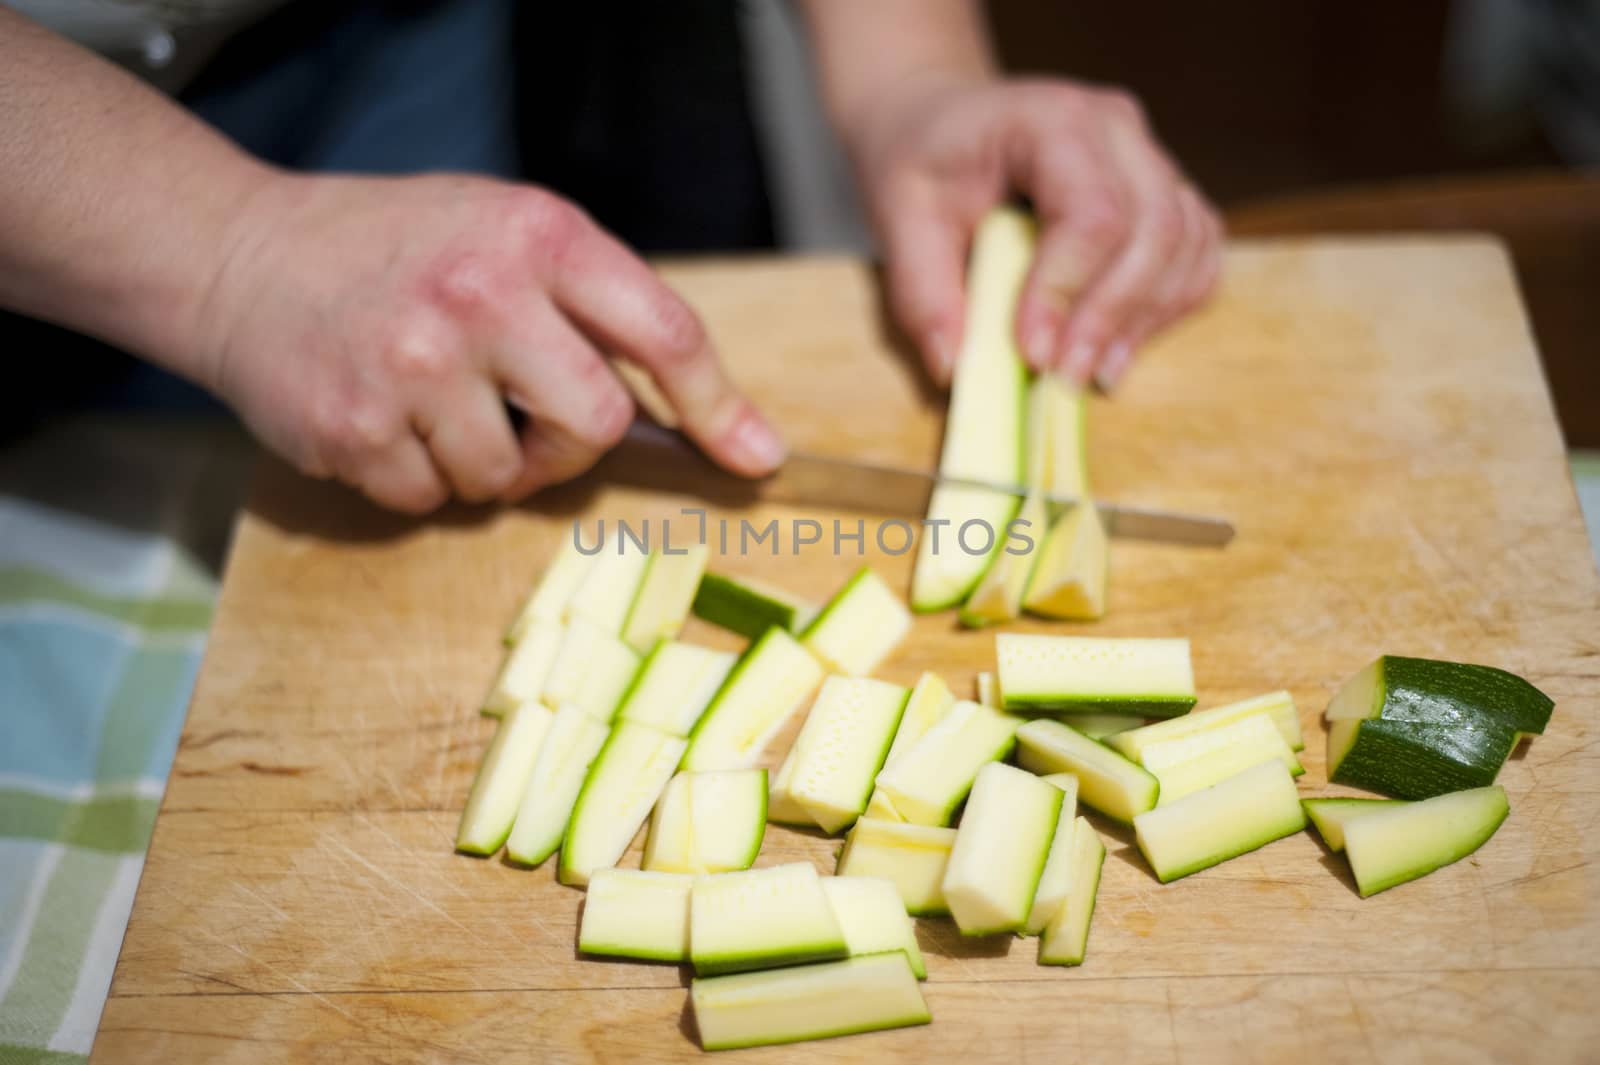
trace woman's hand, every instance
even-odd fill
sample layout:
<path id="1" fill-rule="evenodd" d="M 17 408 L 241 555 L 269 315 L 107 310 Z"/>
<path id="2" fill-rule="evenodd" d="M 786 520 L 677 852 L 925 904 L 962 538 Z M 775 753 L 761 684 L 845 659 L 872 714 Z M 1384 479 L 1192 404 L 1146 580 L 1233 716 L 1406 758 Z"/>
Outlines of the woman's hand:
<path id="1" fill-rule="evenodd" d="M 891 303 L 902 325 L 920 345 L 934 378 L 947 382 L 962 332 L 964 269 L 974 230 L 983 213 L 1017 192 L 1029 197 L 1042 224 L 1038 252 L 1017 313 L 1018 340 L 1030 365 L 1112 388 L 1144 339 L 1205 300 L 1218 275 L 1222 230 L 1217 215 L 1158 145 L 1136 102 L 1123 92 L 1055 80 L 1020 81 L 932 74 L 904 80 L 851 113 L 843 126 L 886 254 Z"/>
<path id="2" fill-rule="evenodd" d="M 372 179 L 273 175 L 249 198 L 221 269 L 195 317 L 196 376 L 234 406 L 258 436 L 310 475 L 343 479 L 385 506 L 420 514 L 456 495 L 467 500 L 514 499 L 582 472 L 623 435 L 634 413 L 632 397 L 602 356 L 613 355 L 648 369 L 679 415 L 681 426 L 716 461 L 746 476 L 766 473 L 782 460 L 783 445 L 763 417 L 726 379 L 698 317 L 645 264 L 568 202 L 540 189 L 460 176 Z M 507 402 L 529 415 L 519 437 L 506 410 Z"/>

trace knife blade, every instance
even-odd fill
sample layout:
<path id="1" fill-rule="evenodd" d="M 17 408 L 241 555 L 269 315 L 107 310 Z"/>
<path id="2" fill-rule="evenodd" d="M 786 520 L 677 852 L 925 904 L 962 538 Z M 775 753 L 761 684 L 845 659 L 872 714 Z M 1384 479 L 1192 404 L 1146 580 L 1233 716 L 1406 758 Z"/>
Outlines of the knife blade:
<path id="1" fill-rule="evenodd" d="M 869 512 L 925 516 L 933 490 L 940 484 L 1000 493 L 1020 498 L 1028 494 L 1028 487 L 791 450 L 785 464 L 769 477 L 746 481 L 716 468 L 682 433 L 654 422 L 635 421 L 622 441 L 600 464 L 604 476 L 659 488 L 665 480 L 686 491 L 697 491 L 736 504 L 760 501 L 823 503 Z M 1234 537 L 1234 526 L 1224 518 L 1095 500 L 1109 535 L 1203 546 L 1224 546 Z M 1046 502 L 1060 508 L 1078 503 L 1077 497 L 1040 493 Z"/>

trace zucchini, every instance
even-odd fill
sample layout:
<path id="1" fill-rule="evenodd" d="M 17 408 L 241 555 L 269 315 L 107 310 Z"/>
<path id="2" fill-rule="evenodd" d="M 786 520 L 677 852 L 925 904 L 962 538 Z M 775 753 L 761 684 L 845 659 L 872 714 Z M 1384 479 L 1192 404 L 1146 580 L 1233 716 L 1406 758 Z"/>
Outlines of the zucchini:
<path id="1" fill-rule="evenodd" d="M 619 526 L 616 536 L 592 558 L 591 564 L 568 603 L 565 616 L 567 621 L 583 620 L 619 638 L 649 566 L 650 554 L 635 547 L 630 547 L 623 537 Z"/>
<path id="2" fill-rule="evenodd" d="M 983 705 L 997 709 L 1001 707 L 1002 701 L 995 672 L 984 671 L 976 674 L 976 687 L 977 701 Z"/>
<path id="3" fill-rule="evenodd" d="M 509 834 L 541 745 L 554 720 L 554 714 L 541 704 L 528 701 L 514 709 L 502 719 L 479 768 L 458 826 L 456 849 L 464 853 L 488 856 L 499 850 Z"/>
<path id="4" fill-rule="evenodd" d="M 1124 639 L 1028 635 L 1004 633 L 996 637 L 999 683 L 1006 711 L 1029 713 L 1064 711 L 1116 713 L 1148 717 L 1172 717 L 1186 712 L 1196 703 L 1188 639 Z"/>
<path id="5" fill-rule="evenodd" d="M 1155 722 L 1117 734 L 1106 739 L 1106 743 L 1131 760 L 1140 761 L 1145 745 L 1189 736 L 1226 725 L 1243 717 L 1258 713 L 1267 714 L 1294 752 L 1305 748 L 1296 707 L 1288 691 L 1276 691 L 1230 704 Z"/>
<path id="6" fill-rule="evenodd" d="M 947 916 L 949 912 L 941 889 L 957 829 L 862 818 L 852 828 L 837 864 L 836 876 L 882 877 L 894 884 L 907 911 L 914 916 Z"/>
<path id="7" fill-rule="evenodd" d="M 766 868 L 697 876 L 692 886 L 690 906 L 690 956 L 697 975 L 704 976 L 840 958 L 849 954 L 844 935 L 813 866 L 804 861 Z"/>
<path id="8" fill-rule="evenodd" d="M 968 271 L 966 328 L 955 365 L 940 464 L 942 474 L 1016 485 L 1025 479 L 1023 427 L 1027 372 L 1015 340 L 1015 311 L 1034 252 L 1035 226 L 1030 218 L 1018 210 L 1003 208 L 991 211 L 978 226 Z M 935 487 L 929 504 L 928 525 L 920 541 L 913 576 L 911 606 L 918 612 L 942 610 L 964 601 L 1000 550 L 1006 525 L 1017 513 L 1019 501 L 1008 494 L 942 483 Z M 971 522 L 988 528 L 992 541 L 987 552 L 971 554 L 960 544 L 960 530 Z"/>
<path id="9" fill-rule="evenodd" d="M 878 772 L 876 784 L 902 817 L 913 823 L 925 825 L 947 825 L 970 790 L 979 771 L 985 764 L 1005 758 L 1012 748 L 1020 720 L 974 702 L 961 701 L 891 765 Z"/>
<path id="10" fill-rule="evenodd" d="M 1262 714 L 1254 714 L 1206 731 L 1145 746 L 1140 763 L 1158 779 L 1160 786 L 1158 805 L 1164 805 L 1227 779 L 1263 761 L 1278 760 L 1296 777 L 1305 771 L 1269 718 Z"/>
<path id="11" fill-rule="evenodd" d="M 697 868 L 693 849 L 692 816 L 690 801 L 690 783 L 693 773 L 681 772 L 673 776 L 656 801 L 650 816 L 648 831 L 640 865 L 643 870 L 678 873 L 697 873 L 706 871 Z"/>
<path id="12" fill-rule="evenodd" d="M 695 616 L 751 639 L 757 639 L 774 626 L 792 633 L 802 632 L 819 611 L 816 604 L 783 590 L 754 579 L 707 573 L 701 579 L 692 606 Z"/>
<path id="13" fill-rule="evenodd" d="M 1325 715 L 1328 721 L 1375 718 L 1438 725 L 1476 727 L 1488 719 L 1525 734 L 1541 734 L 1547 725 L 1554 706 L 1553 700 L 1522 678 L 1496 667 L 1396 656 L 1382 656 L 1352 677 L 1332 699 Z"/>
<path id="14" fill-rule="evenodd" d="M 1392 720 L 1347 718 L 1334 721 L 1329 732 L 1327 755 L 1330 782 L 1365 788 L 1400 799 L 1424 799 L 1449 792 L 1491 785 L 1518 741 L 1518 731 L 1487 718 L 1474 725 L 1444 725 Z"/>
<path id="15" fill-rule="evenodd" d="M 1404 800 L 1355 798 L 1313 798 L 1301 800 L 1302 808 L 1330 850 L 1338 853 L 1344 849 L 1345 826 L 1353 820 L 1379 812 L 1387 808 L 1404 804 Z"/>
<path id="16" fill-rule="evenodd" d="M 800 641 L 832 671 L 852 676 L 871 674 L 905 637 L 911 626 L 911 614 L 878 575 L 867 567 L 862 567 L 804 631 Z"/>
<path id="17" fill-rule="evenodd" d="M 820 882 L 843 932 L 851 956 L 879 954 L 894 951 L 903 951 L 917 980 L 926 980 L 925 964 L 918 945 L 913 924 L 894 884 L 889 880 L 873 877 L 833 876 L 821 878 Z"/>
<path id="18" fill-rule="evenodd" d="M 536 620 L 559 624 L 564 621 L 568 605 L 594 563 L 594 556 L 586 555 L 577 549 L 576 535 L 567 535 L 558 547 L 555 556 L 546 568 L 503 639 L 506 644 L 514 645 L 520 642 Z"/>
<path id="19" fill-rule="evenodd" d="M 1055 719 L 1036 719 L 1023 725 L 1016 733 L 1019 765 L 1030 771 L 1042 775 L 1066 772 L 1074 774 L 1079 780 L 1078 801 L 1122 823 L 1132 822 L 1136 816 L 1156 807 L 1160 785 L 1152 774 L 1108 748 Z"/>
<path id="20" fill-rule="evenodd" d="M 956 700 L 945 681 L 938 675 L 931 672 L 924 672 L 913 687 L 885 761 L 886 766 L 907 750 L 955 705 Z"/>
<path id="21" fill-rule="evenodd" d="M 610 723 L 639 669 L 640 661 L 638 654 L 618 637 L 598 626 L 582 619 L 574 619 L 569 623 L 546 680 L 543 701 L 554 709 L 570 704 L 577 706 L 601 723 Z"/>
<path id="22" fill-rule="evenodd" d="M 688 736 L 704 711 L 727 678 L 737 660 L 736 654 L 663 638 L 644 660 L 618 711 L 618 719 L 648 725 L 673 735 Z"/>
<path id="23" fill-rule="evenodd" d="M 1344 835 L 1345 848 L 1362 898 L 1418 878 L 1471 854 L 1491 838 L 1508 815 L 1509 807 L 1503 787 L 1489 786 L 1442 795 L 1416 802 L 1397 805 L 1347 823 Z"/>
<path id="24" fill-rule="evenodd" d="M 1038 959 L 1041 965 L 1077 965 L 1083 963 L 1106 852 L 1106 848 L 1093 829 L 1087 818 L 1080 816 L 1075 821 L 1073 832 L 1072 881 L 1063 903 L 1041 937 Z"/>
<path id="25" fill-rule="evenodd" d="M 754 863 L 763 839 L 767 813 L 767 774 L 764 768 L 676 774 L 656 802 L 641 864 L 642 868 L 685 873 L 715 873 L 747 869 Z"/>
<path id="26" fill-rule="evenodd" d="M 831 836 L 850 826 L 865 810 L 877 775 L 883 764 L 911 692 L 903 687 L 874 679 L 832 676 L 825 681 L 790 752 L 783 774 L 787 794 L 813 822 Z"/>
<path id="27" fill-rule="evenodd" d="M 1051 715 L 1056 719 L 1082 733 L 1093 740 L 1109 742 L 1110 738 L 1124 732 L 1140 728 L 1144 723 L 1145 719 L 1119 714 L 1073 713 L 1069 712 Z"/>
<path id="28" fill-rule="evenodd" d="M 896 951 L 818 964 L 693 980 L 690 995 L 703 1048 L 709 1051 L 789 1043 L 929 1023 L 931 1018 L 905 954 Z"/>
<path id="29" fill-rule="evenodd" d="M 964 937 L 1021 931 L 1026 924 L 1051 845 L 1064 796 L 1061 789 L 1025 771 L 993 761 L 981 768 L 974 782 L 949 860 L 942 889 L 948 907 Z"/>
<path id="30" fill-rule="evenodd" d="M 1022 602 L 1023 610 L 1047 618 L 1070 620 L 1097 620 L 1105 615 L 1108 596 L 1109 540 L 1097 507 L 1091 500 L 1086 500 L 1071 507 L 1052 524 L 1045 535 Z"/>
<path id="31" fill-rule="evenodd" d="M 578 886 L 586 884 L 595 871 L 614 866 L 627 849 L 671 777 L 685 747 L 685 740 L 633 722 L 618 722 L 593 763 L 581 789 L 562 844 L 557 876 L 561 883 Z"/>
<path id="32" fill-rule="evenodd" d="M 1293 778 L 1280 760 L 1266 761 L 1215 785 L 1134 817 L 1136 844 L 1161 882 L 1167 883 L 1251 851 L 1280 838 L 1303 830 L 1306 823 Z"/>
<path id="33" fill-rule="evenodd" d="M 523 702 L 540 698 L 565 634 L 564 626 L 558 621 L 536 618 L 528 621 L 521 629 L 518 641 L 511 647 L 501 671 L 483 707 L 483 713 L 488 716 L 502 716 Z"/>
<path id="34" fill-rule="evenodd" d="M 697 771 L 753 767 L 760 759 L 768 743 L 787 724 L 821 682 L 825 673 L 817 660 L 786 631 L 772 627 L 744 653 L 691 733 L 682 768 Z"/>
<path id="35" fill-rule="evenodd" d="M 1069 773 L 1058 773 L 1039 778 L 1062 791 L 1062 801 L 1045 866 L 1040 878 L 1024 928 L 1026 935 L 1038 935 L 1046 928 L 1065 899 L 1073 880 L 1072 862 L 1074 825 L 1077 815 L 1077 777 Z"/>
<path id="36" fill-rule="evenodd" d="M 688 957 L 690 896 L 694 877 L 683 874 L 605 868 L 595 873 L 588 886 L 583 902 L 578 944 L 580 953 L 679 963 Z"/>
<path id="37" fill-rule="evenodd" d="M 676 636 L 688 617 L 708 561 L 709 547 L 698 544 L 670 554 L 657 551 L 650 555 L 647 567 L 622 628 L 622 638 L 640 654 L 647 654 L 660 640 Z"/>
<path id="38" fill-rule="evenodd" d="M 536 866 L 544 861 L 560 846 L 577 797 L 591 765 L 609 735 L 609 727 L 595 720 L 577 706 L 569 705 L 558 710 L 542 743 L 506 845 L 508 859 L 523 865 Z"/>
<path id="39" fill-rule="evenodd" d="M 1027 418 L 1027 484 L 1055 495 L 1083 500 L 1090 494 L 1087 461 L 1087 403 L 1084 391 L 1067 378 L 1058 374 L 1048 373 L 1037 376 L 1029 387 Z"/>
<path id="40" fill-rule="evenodd" d="M 1023 597 L 1040 554 L 1039 548 L 1047 529 L 1045 504 L 1041 496 L 1031 492 L 1023 501 L 1016 518 L 998 533 L 1004 542 L 981 579 L 959 611 L 960 624 L 970 629 L 1017 618 L 1021 614 Z M 1017 552 L 1011 542 L 1013 528 L 1030 541 L 1026 552 Z"/>

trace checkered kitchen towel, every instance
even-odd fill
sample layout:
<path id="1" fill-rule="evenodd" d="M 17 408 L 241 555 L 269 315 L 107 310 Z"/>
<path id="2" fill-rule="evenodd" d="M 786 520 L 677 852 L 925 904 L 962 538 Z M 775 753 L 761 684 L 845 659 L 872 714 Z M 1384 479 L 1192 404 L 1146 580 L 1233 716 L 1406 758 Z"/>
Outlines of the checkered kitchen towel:
<path id="1" fill-rule="evenodd" d="M 64 510 L 0 493 L 0 1064 L 81 1061 L 93 1042 L 197 669 L 214 597 L 214 581 L 160 533 L 137 533 Z"/>

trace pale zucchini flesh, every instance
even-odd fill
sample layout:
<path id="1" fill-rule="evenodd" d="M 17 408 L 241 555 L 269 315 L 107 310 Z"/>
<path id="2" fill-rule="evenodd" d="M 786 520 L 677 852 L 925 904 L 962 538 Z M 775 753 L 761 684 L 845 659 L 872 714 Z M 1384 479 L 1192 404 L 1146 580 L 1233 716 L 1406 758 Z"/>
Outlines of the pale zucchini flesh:
<path id="1" fill-rule="evenodd" d="M 1140 761 L 1144 747 L 1150 744 L 1189 736 L 1228 724 L 1241 718 L 1260 713 L 1268 715 L 1292 751 L 1303 750 L 1305 745 L 1296 707 L 1290 692 L 1280 690 L 1222 706 L 1192 712 L 1119 733 L 1106 739 L 1107 744 L 1132 760 Z"/>
<path id="2" fill-rule="evenodd" d="M 1072 863 L 1077 805 L 1078 780 L 1074 774 L 1060 773 L 1041 777 L 1043 781 L 1061 790 L 1062 800 L 1047 859 L 1036 890 L 1024 929 L 1026 935 L 1037 935 L 1044 931 L 1064 901 L 1073 881 Z"/>
<path id="3" fill-rule="evenodd" d="M 1160 784 L 1151 773 L 1112 750 L 1055 719 L 1037 719 L 1025 723 L 1017 732 L 1018 762 L 1024 768 L 1041 775 L 1065 772 L 1074 774 L 1079 780 L 1078 801 L 1124 823 L 1130 823 L 1139 815 L 1156 807 Z"/>
<path id="4" fill-rule="evenodd" d="M 1253 714 L 1207 731 L 1146 745 L 1143 750 L 1140 764 L 1158 778 L 1160 786 L 1158 805 L 1165 805 L 1224 780 L 1263 761 L 1278 760 L 1296 777 L 1304 772 L 1300 763 L 1270 719 L 1264 714 Z"/>
<path id="5" fill-rule="evenodd" d="M 573 529 L 569 529 L 562 538 L 553 558 L 542 574 L 537 585 L 527 599 L 505 637 L 505 643 L 516 644 L 522 640 L 534 621 L 544 621 L 559 624 L 564 621 L 568 605 L 593 564 L 593 557 L 579 551 Z"/>
<path id="6" fill-rule="evenodd" d="M 960 701 L 899 758 L 879 772 L 875 784 L 908 822 L 925 825 L 947 825 L 967 795 L 978 772 L 985 764 L 1005 758 L 1014 745 L 1020 719 L 970 701 Z"/>
<path id="7" fill-rule="evenodd" d="M 521 627 L 519 637 L 509 651 L 501 671 L 483 707 L 483 712 L 490 716 L 501 716 L 527 700 L 538 700 L 542 696 L 548 676 L 564 638 L 565 628 L 560 622 L 542 618 L 533 618 Z"/>
<path id="8" fill-rule="evenodd" d="M 673 640 L 661 640 L 644 660 L 618 711 L 618 719 L 649 725 L 670 734 L 687 737 L 730 673 L 737 659 L 735 654 Z"/>
<path id="9" fill-rule="evenodd" d="M 694 877 L 684 874 L 606 868 L 595 873 L 589 883 L 583 903 L 578 946 L 581 953 L 667 962 L 682 962 L 688 958 L 690 896 Z"/>
<path id="10" fill-rule="evenodd" d="M 796 747 L 792 746 L 779 770 L 772 778 L 767 801 L 767 817 L 769 822 L 794 826 L 810 827 L 814 825 L 809 812 L 794 799 L 789 788 L 798 754 Z"/>
<path id="11" fill-rule="evenodd" d="M 801 862 L 765 868 L 696 876 L 691 893 L 690 954 L 697 975 L 702 976 L 807 963 L 844 957 L 849 953 L 842 930 L 812 865 Z"/>
<path id="12" fill-rule="evenodd" d="M 609 729 L 576 706 L 568 705 L 558 710 L 542 743 L 506 845 L 508 858 L 520 864 L 535 866 L 543 862 L 559 848 L 575 802 L 590 767 L 609 734 Z"/>
<path id="13" fill-rule="evenodd" d="M 1005 710 L 1016 712 L 1068 711 L 1118 713 L 1148 717 L 1170 717 L 1187 712 L 1196 702 L 1188 639 L 1129 639 L 1035 635 L 1003 633 L 996 637 L 997 673 Z"/>
<path id="14" fill-rule="evenodd" d="M 914 926 L 894 883 L 886 879 L 875 877 L 834 876 L 821 878 L 821 883 L 842 929 L 851 956 L 871 955 L 903 950 L 917 980 L 927 979 L 925 965 L 916 937 Z"/>
<path id="15" fill-rule="evenodd" d="M 982 705 L 997 709 L 1001 707 L 1002 701 L 995 672 L 984 671 L 976 674 L 976 689 L 977 701 Z"/>
<path id="16" fill-rule="evenodd" d="M 745 652 L 691 733 L 683 768 L 696 771 L 753 767 L 760 759 L 768 743 L 787 723 L 822 682 L 824 670 L 817 660 L 786 631 L 773 627 Z"/>
<path id="17" fill-rule="evenodd" d="M 869 568 L 862 567 L 804 631 L 800 641 L 832 671 L 852 676 L 864 676 L 873 672 L 904 638 L 911 628 L 911 614 L 879 576 Z"/>
<path id="18" fill-rule="evenodd" d="M 1398 805 L 1345 824 L 1344 846 L 1362 898 L 1421 877 L 1472 854 L 1493 836 L 1510 811 L 1503 787 L 1492 785 Z"/>
<path id="19" fill-rule="evenodd" d="M 494 854 L 506 842 L 543 741 L 554 720 L 554 713 L 538 702 L 527 702 L 514 709 L 501 720 L 477 773 L 459 823 L 455 848 L 461 852 L 485 856 Z"/>
<path id="20" fill-rule="evenodd" d="M 1063 799 L 1062 790 L 1025 771 L 1000 763 L 985 764 L 976 777 L 951 853 L 942 888 L 947 906 L 963 935 L 976 936 L 1023 930 L 1049 853 Z"/>
<path id="21" fill-rule="evenodd" d="M 640 654 L 648 653 L 660 640 L 675 637 L 688 617 L 709 557 L 708 545 L 695 544 L 669 554 L 659 550 L 652 553 L 645 573 L 622 628 L 622 638 Z"/>
<path id="22" fill-rule="evenodd" d="M 1034 379 L 1028 391 L 1027 483 L 1055 495 L 1082 499 L 1089 495 L 1087 461 L 1087 405 L 1084 390 L 1063 375 L 1045 372 Z"/>
<path id="23" fill-rule="evenodd" d="M 912 690 L 885 761 L 886 765 L 910 747 L 955 705 L 956 700 L 945 681 L 938 675 L 931 672 L 923 672 Z"/>
<path id="24" fill-rule="evenodd" d="M 618 637 L 582 619 L 575 619 L 567 625 L 564 638 L 547 677 L 543 699 L 552 708 L 575 704 L 598 721 L 609 724 L 641 665 L 638 654 Z"/>
<path id="25" fill-rule="evenodd" d="M 696 617 L 754 640 L 775 626 L 796 634 L 804 630 L 819 611 L 818 605 L 802 597 L 754 579 L 707 572 L 701 580 L 692 608 Z"/>
<path id="26" fill-rule="evenodd" d="M 693 773 L 689 784 L 692 842 L 695 865 L 699 871 L 713 873 L 748 869 L 756 859 L 763 841 L 767 816 L 766 800 L 768 792 L 767 770 L 758 768 Z"/>
<path id="27" fill-rule="evenodd" d="M 709 1051 L 781 1044 L 929 1023 L 931 1019 L 914 974 L 903 952 L 894 952 L 769 971 L 694 979 L 690 995 L 703 1048 Z"/>
<path id="28" fill-rule="evenodd" d="M 1266 761 L 1225 781 L 1134 817 L 1136 844 L 1163 884 L 1195 873 L 1304 829 L 1305 819 L 1293 778 L 1280 760 Z"/>
<path id="29" fill-rule="evenodd" d="M 1041 965 L 1079 965 L 1084 961 L 1106 850 L 1087 818 L 1081 816 L 1076 819 L 1073 833 L 1072 882 L 1065 899 L 1041 937 L 1038 960 Z"/>
<path id="30" fill-rule="evenodd" d="M 1344 851 L 1345 826 L 1352 821 L 1381 811 L 1387 808 L 1404 804 L 1405 800 L 1357 798 L 1311 798 L 1301 800 L 1302 807 L 1329 849 L 1334 852 Z"/>
<path id="31" fill-rule="evenodd" d="M 620 639 L 623 628 L 649 566 L 650 554 L 624 538 L 619 527 L 615 536 L 606 542 L 592 559 L 591 565 L 568 602 L 565 616 L 569 623 L 581 619 Z"/>
<path id="32" fill-rule="evenodd" d="M 1027 612 L 1046 617 L 1067 620 L 1097 620 L 1105 615 L 1108 596 L 1109 540 L 1097 507 L 1092 501 L 1086 500 L 1071 507 L 1053 523 L 1043 537 L 1037 562 L 1031 573 L 1022 605 Z"/>
<path id="33" fill-rule="evenodd" d="M 787 793 L 825 833 L 836 834 L 855 822 L 867 806 L 876 775 L 882 767 L 910 693 L 905 687 L 867 678 L 830 676 L 823 684 L 793 748 L 793 765 L 787 782 Z"/>
<path id="34" fill-rule="evenodd" d="M 837 876 L 881 877 L 894 884 L 908 913 L 915 916 L 947 916 L 949 911 L 942 893 L 943 881 L 957 833 L 955 829 L 862 818 L 851 830 L 836 869 Z"/>
<path id="35" fill-rule="evenodd" d="M 1075 713 L 1073 712 L 1051 714 L 1054 718 L 1082 733 L 1091 739 L 1103 742 L 1120 733 L 1138 728 L 1145 723 L 1144 719 L 1120 714 Z"/>
<path id="36" fill-rule="evenodd" d="M 563 841 L 557 875 L 563 884 L 584 885 L 597 870 L 614 867 L 640 829 L 684 753 L 685 740 L 633 722 L 618 722 L 591 767 L 577 801 Z"/>
<path id="37" fill-rule="evenodd" d="M 645 846 L 641 858 L 640 868 L 649 871 L 691 874 L 703 872 L 696 867 L 693 850 L 692 817 L 690 802 L 690 773 L 680 772 L 673 776 L 657 799 L 650 816 Z"/>
<path id="38" fill-rule="evenodd" d="M 1040 553 L 1047 529 L 1045 502 L 1038 493 L 1030 493 L 1023 501 L 1016 517 L 1006 527 L 1003 534 L 1004 543 L 996 553 L 989 567 L 959 611 L 959 620 L 965 627 L 976 628 L 1017 618 L 1021 614 L 1023 598 Z"/>

